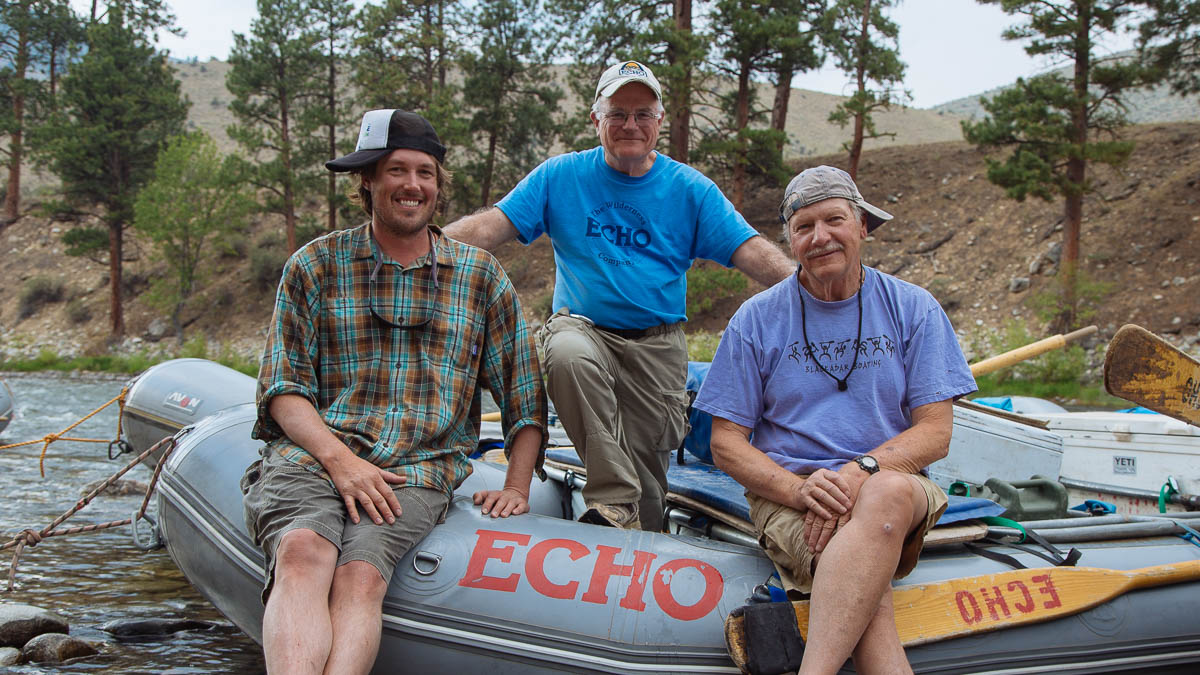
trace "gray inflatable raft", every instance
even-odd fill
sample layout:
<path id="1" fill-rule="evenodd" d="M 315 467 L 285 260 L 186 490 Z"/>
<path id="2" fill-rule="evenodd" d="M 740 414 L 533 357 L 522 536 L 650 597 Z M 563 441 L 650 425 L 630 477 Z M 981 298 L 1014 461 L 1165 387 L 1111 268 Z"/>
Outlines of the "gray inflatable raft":
<path id="1" fill-rule="evenodd" d="M 503 467 L 476 460 L 473 473 L 457 493 L 447 519 L 400 561 L 384 603 L 383 640 L 375 672 L 468 672 L 737 673 L 725 653 L 723 619 L 772 574 L 772 567 L 757 548 L 703 536 L 620 531 L 564 519 L 578 493 L 563 480 L 534 481 L 530 514 L 507 519 L 486 518 L 469 502 L 472 491 L 503 485 Z M 1089 611 L 1045 623 L 910 647 L 908 654 L 916 672 L 1106 672 L 1140 670 L 1193 672 L 1200 659 L 1200 582 L 1130 592 Z M 158 529 L 173 559 L 195 587 L 254 640 L 261 640 L 263 556 L 245 534 L 238 482 L 245 467 L 257 458 L 261 443 L 248 438 L 255 416 L 253 404 L 240 404 L 203 418 L 184 434 L 166 462 L 158 493 Z M 1081 550 L 1080 566 L 1125 569 L 1200 559 L 1200 547 L 1177 536 L 1144 536 L 1140 538 L 1058 543 Z M 905 585 L 1005 572 L 1010 568 L 956 545 L 927 552 Z M 1025 552 L 1012 554 L 1029 568 L 1047 563 Z M 172 368 L 159 366 L 152 377 L 172 379 Z"/>
<path id="2" fill-rule="evenodd" d="M 11 390 L 5 381 L 0 378 L 0 432 L 4 431 L 11 421 L 14 413 L 15 404 L 13 395 Z"/>

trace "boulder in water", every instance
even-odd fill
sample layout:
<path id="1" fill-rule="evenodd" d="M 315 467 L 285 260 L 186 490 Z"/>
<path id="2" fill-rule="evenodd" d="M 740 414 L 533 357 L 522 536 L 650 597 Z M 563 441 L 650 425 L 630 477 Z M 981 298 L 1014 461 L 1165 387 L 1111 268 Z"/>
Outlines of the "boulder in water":
<path id="1" fill-rule="evenodd" d="M 69 628 L 68 622 L 53 612 L 34 606 L 22 604 L 0 604 L 0 647 L 11 647 L 20 648 L 36 636 L 47 633 L 66 633 Z"/>
<path id="2" fill-rule="evenodd" d="M 98 653 L 97 649 L 87 642 L 63 633 L 45 633 L 30 640 L 22 650 L 22 655 L 27 661 L 37 663 L 60 663 L 75 658 L 94 655 Z"/>
<path id="3" fill-rule="evenodd" d="M 22 656 L 20 650 L 12 647 L 2 647 L 0 650 L 0 667 L 10 666 L 20 664 Z"/>
<path id="4" fill-rule="evenodd" d="M 206 621 L 187 619 L 132 619 L 130 620 L 114 620 L 105 623 L 99 628 L 119 638 L 131 638 L 161 636 L 188 630 L 207 630 L 213 628 L 216 624 Z"/>

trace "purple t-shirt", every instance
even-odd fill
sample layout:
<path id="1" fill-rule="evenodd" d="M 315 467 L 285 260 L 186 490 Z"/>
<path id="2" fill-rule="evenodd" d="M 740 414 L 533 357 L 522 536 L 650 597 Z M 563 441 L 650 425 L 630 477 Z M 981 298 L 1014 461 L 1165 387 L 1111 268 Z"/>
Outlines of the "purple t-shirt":
<path id="1" fill-rule="evenodd" d="M 802 288 L 795 274 L 746 301 L 730 321 L 694 405 L 701 410 L 752 429 L 752 444 L 792 473 L 809 474 L 820 468 L 835 469 L 911 427 L 911 410 L 924 404 L 958 398 L 977 389 L 949 320 L 934 298 L 921 288 L 866 266 L 862 294 L 862 328 L 858 338 L 858 297 L 834 302 L 819 301 Z M 850 373 L 846 391 L 839 391 L 836 380 L 818 367 L 818 363 L 839 379 Z M 800 294 L 807 317 L 807 346 L 803 334 Z"/>

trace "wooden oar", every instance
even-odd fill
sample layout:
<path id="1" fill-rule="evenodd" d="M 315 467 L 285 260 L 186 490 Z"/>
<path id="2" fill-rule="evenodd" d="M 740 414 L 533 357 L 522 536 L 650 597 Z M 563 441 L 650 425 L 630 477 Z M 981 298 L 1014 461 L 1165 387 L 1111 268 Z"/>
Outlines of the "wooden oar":
<path id="1" fill-rule="evenodd" d="M 1126 571 L 1081 567 L 1057 567 L 1019 570 L 931 583 L 897 587 L 893 591 L 896 622 L 901 641 L 906 647 L 1069 616 L 1102 604 L 1132 590 L 1200 579 L 1200 559 Z M 769 648 L 778 643 L 769 636 L 755 636 L 753 645 L 748 643 L 743 617 L 736 611 L 725 622 L 725 635 L 731 659 L 745 672 L 749 649 Z M 808 639 L 808 601 L 792 602 L 801 635 Z"/>
<path id="2" fill-rule="evenodd" d="M 1108 348 L 1104 366 L 1105 387 L 1109 393 L 1155 411 L 1200 427 L 1200 362 L 1177 349 L 1159 337 L 1136 325 L 1128 324 L 1117 331 Z"/>
<path id="3" fill-rule="evenodd" d="M 1034 357 L 1046 352 L 1063 347 L 1073 341 L 1094 333 L 1099 329 L 1093 325 L 1065 334 L 1058 334 L 998 355 L 985 359 L 970 366 L 972 376 L 977 377 Z"/>

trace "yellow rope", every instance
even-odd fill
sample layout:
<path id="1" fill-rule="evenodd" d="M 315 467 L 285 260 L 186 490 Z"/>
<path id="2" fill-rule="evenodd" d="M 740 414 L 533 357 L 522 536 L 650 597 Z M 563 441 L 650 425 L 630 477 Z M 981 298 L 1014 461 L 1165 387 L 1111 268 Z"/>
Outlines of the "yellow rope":
<path id="1" fill-rule="evenodd" d="M 50 444 L 59 440 L 81 442 L 88 442 L 107 443 L 111 441 L 103 439 L 94 439 L 67 437 L 63 435 L 70 431 L 97 414 L 113 403 L 119 403 L 119 410 L 117 432 L 120 438 L 125 401 L 128 391 L 128 386 L 124 386 L 120 394 L 69 426 L 57 433 L 48 434 L 38 439 L 0 446 L 0 450 L 4 450 L 39 443 L 44 443 L 39 459 L 39 467 L 41 478 L 45 478 L 44 465 L 44 460 Z"/>

